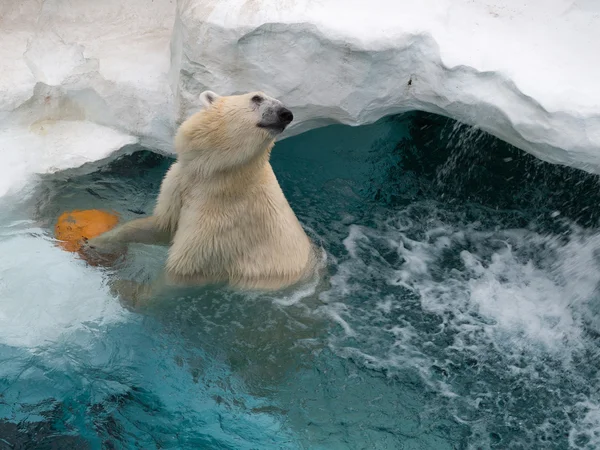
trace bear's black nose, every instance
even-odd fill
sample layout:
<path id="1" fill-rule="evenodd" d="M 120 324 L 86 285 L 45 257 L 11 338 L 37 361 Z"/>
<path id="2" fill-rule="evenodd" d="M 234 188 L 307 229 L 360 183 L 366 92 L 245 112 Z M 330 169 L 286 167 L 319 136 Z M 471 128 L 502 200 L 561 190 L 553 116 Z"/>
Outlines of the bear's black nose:
<path id="1" fill-rule="evenodd" d="M 293 115 L 291 111 L 289 109 L 285 108 L 281 108 L 278 113 L 278 116 L 281 122 L 288 124 L 292 122 L 293 120 Z"/>

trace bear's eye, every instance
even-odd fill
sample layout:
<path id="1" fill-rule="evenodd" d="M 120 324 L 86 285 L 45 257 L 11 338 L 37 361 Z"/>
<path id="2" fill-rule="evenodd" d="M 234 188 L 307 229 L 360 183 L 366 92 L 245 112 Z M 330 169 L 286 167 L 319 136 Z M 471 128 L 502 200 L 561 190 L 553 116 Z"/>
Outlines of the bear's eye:
<path id="1" fill-rule="evenodd" d="M 263 100 L 262 96 L 256 95 L 252 97 L 251 101 L 257 104 L 260 104 Z"/>

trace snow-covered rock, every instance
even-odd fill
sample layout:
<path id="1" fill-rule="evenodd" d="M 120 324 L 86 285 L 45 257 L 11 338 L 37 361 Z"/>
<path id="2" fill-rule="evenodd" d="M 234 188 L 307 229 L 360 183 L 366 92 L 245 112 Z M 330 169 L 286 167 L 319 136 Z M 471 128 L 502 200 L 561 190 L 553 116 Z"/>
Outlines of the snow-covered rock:
<path id="1" fill-rule="evenodd" d="M 174 116 L 174 99 L 171 80 L 170 43 L 175 15 L 175 3 L 167 0 L 124 2 L 120 0 L 9 0 L 0 3 L 0 152 L 5 162 L 0 169 L 0 195 L 21 184 L 33 173 L 46 173 L 76 167 L 89 162 L 105 159 L 125 145 L 138 142 L 166 151 L 172 133 Z"/>
<path id="2" fill-rule="evenodd" d="M 355 125 L 374 121 L 386 115 L 418 109 L 444 114 L 481 128 L 545 160 L 600 172 L 600 4 L 595 0 L 549 0 L 529 2 L 518 0 L 153 0 L 103 0 L 20 0 L 0 3 L 0 154 L 22 168 L 17 171 L 0 170 L 0 196 L 7 185 L 23 180 L 25 173 L 54 171 L 105 158 L 124 145 L 137 142 L 168 153 L 176 123 L 198 107 L 198 93 L 207 88 L 225 94 L 261 89 L 283 100 L 293 109 L 296 119 L 287 136 L 335 121 Z"/>

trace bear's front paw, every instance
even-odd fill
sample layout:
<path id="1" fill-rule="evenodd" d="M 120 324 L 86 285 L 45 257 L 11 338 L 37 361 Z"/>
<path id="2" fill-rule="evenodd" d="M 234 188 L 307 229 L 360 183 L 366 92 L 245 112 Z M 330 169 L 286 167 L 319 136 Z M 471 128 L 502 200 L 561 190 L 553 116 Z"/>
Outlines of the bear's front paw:
<path id="1" fill-rule="evenodd" d="M 107 239 L 102 239 L 102 235 L 98 237 L 84 242 L 81 247 L 80 254 L 86 261 L 92 265 L 111 265 L 122 255 L 127 251 L 126 245 L 119 243 L 114 243 Z"/>
<path id="2" fill-rule="evenodd" d="M 110 232 L 108 232 L 101 235 L 86 241 L 84 246 L 89 249 L 99 253 L 119 253 L 126 250 L 126 245 L 122 243 L 116 241 L 111 237 Z"/>

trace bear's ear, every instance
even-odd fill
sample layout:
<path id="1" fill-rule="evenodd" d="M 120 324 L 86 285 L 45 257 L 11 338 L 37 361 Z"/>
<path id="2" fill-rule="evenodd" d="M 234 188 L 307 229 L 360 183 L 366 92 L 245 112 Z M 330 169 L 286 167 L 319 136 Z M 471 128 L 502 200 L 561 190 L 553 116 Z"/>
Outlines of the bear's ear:
<path id="1" fill-rule="evenodd" d="M 200 100 L 204 107 L 208 108 L 209 107 L 221 96 L 211 91 L 207 90 L 200 94 Z"/>

